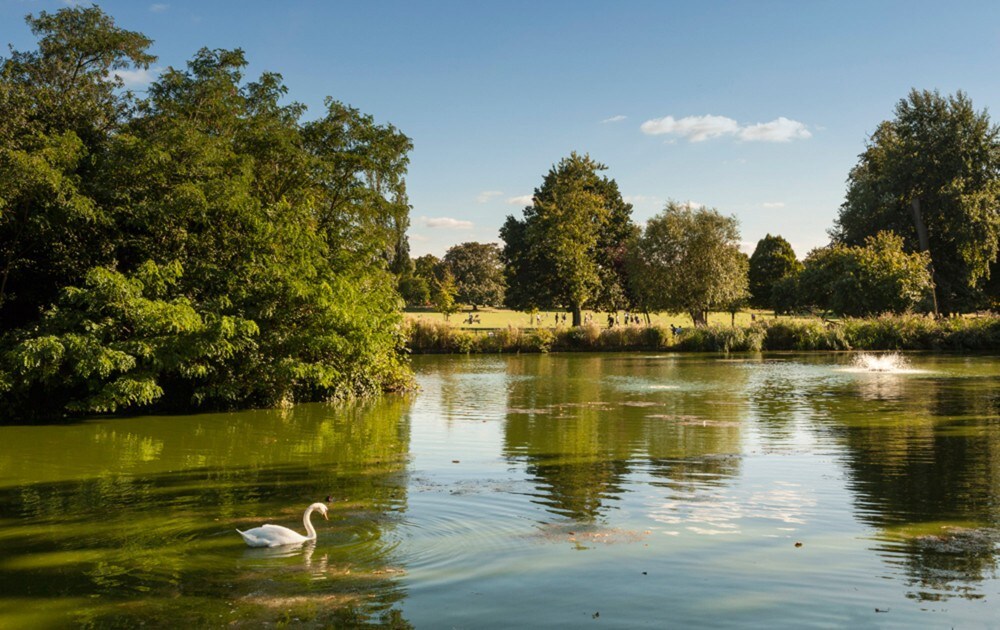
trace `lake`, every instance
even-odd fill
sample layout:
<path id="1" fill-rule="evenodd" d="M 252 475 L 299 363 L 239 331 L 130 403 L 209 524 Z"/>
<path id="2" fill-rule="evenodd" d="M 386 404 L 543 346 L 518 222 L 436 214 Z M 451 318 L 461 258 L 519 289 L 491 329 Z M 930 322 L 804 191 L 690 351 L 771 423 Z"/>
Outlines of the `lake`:
<path id="1" fill-rule="evenodd" d="M 416 628 L 913 627 L 1000 627 L 1000 363 L 993 357 L 908 355 L 908 363 L 856 363 L 854 353 L 719 355 L 688 354 L 580 354 L 414 357 L 420 393 L 355 406 L 301 405 L 291 409 L 95 420 L 60 425 L 0 427 L 0 627 L 255 627 L 265 623 L 313 626 L 367 624 Z M 235 531 L 270 522 L 301 530 L 304 507 L 331 495 L 329 522 L 314 514 L 318 539 L 299 547 L 251 550 Z"/>

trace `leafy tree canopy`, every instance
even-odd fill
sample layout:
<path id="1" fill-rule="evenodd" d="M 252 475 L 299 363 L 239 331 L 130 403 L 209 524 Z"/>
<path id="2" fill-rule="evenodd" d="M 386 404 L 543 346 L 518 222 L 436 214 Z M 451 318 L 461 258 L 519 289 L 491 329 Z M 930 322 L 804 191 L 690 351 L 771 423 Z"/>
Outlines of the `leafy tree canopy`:
<path id="1" fill-rule="evenodd" d="M 64 9 L 29 21 L 41 38 L 38 52 L 15 53 L 0 66 L 0 100 L 19 103 L 17 122 L 4 121 L 0 162 L 0 322 L 0 415 L 6 417 L 131 410 L 145 407 L 244 406 L 367 395 L 408 383 L 400 333 L 400 302 L 389 267 L 400 250 L 400 227 L 409 221 L 404 179 L 411 143 L 401 132 L 332 99 L 320 119 L 302 122 L 303 106 L 285 101 L 286 90 L 278 74 L 265 73 L 255 81 L 244 81 L 246 62 L 242 50 L 199 50 L 185 69 L 169 68 L 149 87 L 147 99 L 135 100 L 108 71 L 149 64 L 148 38 L 120 29 L 96 7 Z M 80 106 L 51 105 L 59 97 Z"/>
<path id="2" fill-rule="evenodd" d="M 458 302 L 471 305 L 475 308 L 481 305 L 492 306 L 500 306 L 503 302 L 505 286 L 499 246 L 493 243 L 466 242 L 449 248 L 444 257 L 444 261 L 454 276 L 457 287 L 455 296 Z"/>
<path id="3" fill-rule="evenodd" d="M 573 311 L 573 325 L 580 325 L 583 305 L 614 308 L 625 304 L 628 298 L 624 275 L 624 246 L 637 229 L 631 221 L 632 206 L 623 201 L 615 181 L 599 174 L 608 168 L 587 156 L 574 153 L 552 167 L 535 193 L 532 205 L 525 208 L 522 220 L 509 215 L 500 232 L 504 245 L 502 256 L 508 285 L 507 305 L 522 310 L 541 308 L 565 308 Z"/>
<path id="4" fill-rule="evenodd" d="M 751 305 L 757 308 L 775 309 L 773 294 L 775 284 L 788 276 L 798 273 L 803 265 L 798 261 L 790 244 L 782 237 L 768 234 L 759 241 L 749 260 L 749 281 L 750 301 Z"/>
<path id="5" fill-rule="evenodd" d="M 663 211 L 649 220 L 641 236 L 634 240 L 629 250 L 629 276 L 641 307 L 648 311 L 688 312 L 696 326 L 706 325 L 708 310 L 726 310 L 747 297 L 747 257 L 739 251 L 739 232 L 736 218 L 723 216 L 713 209 L 694 209 L 670 200 Z"/>
<path id="6" fill-rule="evenodd" d="M 886 229 L 902 236 L 907 251 L 929 251 L 940 307 L 947 312 L 973 308 L 983 299 L 981 289 L 1000 245 L 1000 131 L 991 121 L 986 111 L 976 111 L 970 99 L 962 92 L 947 97 L 935 92 L 914 90 L 896 105 L 895 118 L 879 125 L 849 176 L 847 196 L 832 232 L 835 242 L 860 246 L 866 238 Z"/>
<path id="7" fill-rule="evenodd" d="M 932 286 L 927 253 L 905 253 L 903 238 L 890 232 L 881 232 L 865 240 L 864 246 L 850 247 L 838 244 L 812 251 L 806 258 L 803 271 L 798 277 L 798 299 L 801 305 L 849 316 L 869 316 L 882 314 L 908 312 L 926 304 Z"/>

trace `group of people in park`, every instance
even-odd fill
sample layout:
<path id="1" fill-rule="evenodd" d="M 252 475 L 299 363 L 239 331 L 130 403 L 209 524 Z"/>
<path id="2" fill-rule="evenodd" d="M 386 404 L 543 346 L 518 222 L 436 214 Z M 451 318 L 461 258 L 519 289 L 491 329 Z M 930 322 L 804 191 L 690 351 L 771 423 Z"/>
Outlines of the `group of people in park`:
<path id="1" fill-rule="evenodd" d="M 617 312 L 608 312 L 607 327 L 611 328 L 622 325 L 641 325 L 641 319 L 639 315 L 634 313 L 626 312 L 622 315 Z M 555 327 L 567 324 L 568 318 L 567 313 L 553 313 Z M 541 326 L 543 321 L 542 315 L 538 312 L 529 315 L 529 325 L 537 326 Z M 595 320 L 593 312 L 588 312 L 583 315 L 583 324 L 586 325 L 592 324 Z M 468 318 L 463 322 L 468 324 L 473 323 L 471 312 Z M 480 322 L 477 314 L 475 318 L 475 323 Z"/>
<path id="2" fill-rule="evenodd" d="M 639 325 L 641 322 L 639 315 L 628 312 L 625 312 L 623 320 L 625 325 Z M 620 324 L 619 321 L 619 314 L 616 312 L 608 314 L 608 328 L 612 328 Z"/>

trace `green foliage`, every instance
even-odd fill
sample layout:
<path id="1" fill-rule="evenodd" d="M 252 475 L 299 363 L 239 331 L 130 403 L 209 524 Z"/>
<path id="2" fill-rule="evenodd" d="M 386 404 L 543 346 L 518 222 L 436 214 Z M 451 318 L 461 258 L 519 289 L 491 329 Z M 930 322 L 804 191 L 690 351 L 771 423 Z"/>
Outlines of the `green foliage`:
<path id="1" fill-rule="evenodd" d="M 410 320 L 405 332 L 410 350 L 415 353 L 508 353 L 562 351 L 676 351 L 721 352 L 885 350 L 1000 351 L 1000 317 L 934 319 L 930 317 L 909 314 L 898 316 L 885 315 L 874 318 L 849 318 L 835 322 L 812 319 L 786 319 L 759 321 L 747 326 L 710 326 L 686 329 L 676 335 L 669 329 L 656 326 L 621 326 L 605 329 L 592 325 L 557 329 L 509 327 L 497 330 L 475 331 L 464 330 L 439 321 Z"/>
<path id="2" fill-rule="evenodd" d="M 456 298 L 458 302 L 475 306 L 500 306 L 503 302 L 505 285 L 499 245 L 491 243 L 465 242 L 449 248 L 444 257 L 444 261 L 455 278 L 456 286 Z"/>
<path id="3" fill-rule="evenodd" d="M 431 286 L 435 280 L 439 280 L 445 268 L 441 260 L 432 254 L 426 254 L 419 257 L 414 260 L 414 275 L 421 278 L 425 279 Z"/>
<path id="4" fill-rule="evenodd" d="M 2 401 L 4 417 L 51 416 L 64 412 L 114 412 L 123 408 L 149 405 L 165 394 L 159 382 L 164 379 L 205 378 L 216 373 L 224 361 L 252 345 L 259 332 L 255 322 L 229 317 L 216 318 L 199 314 L 185 298 L 157 299 L 178 283 L 182 273 L 177 263 L 161 267 L 150 262 L 142 266 L 133 278 L 99 266 L 88 271 L 82 288 L 66 288 L 57 306 L 49 310 L 31 331 L 14 331 L 0 356 L 0 368 L 10 381 Z"/>
<path id="5" fill-rule="evenodd" d="M 847 350 L 852 348 L 845 335 L 844 330 L 840 327 L 815 320 L 800 320 L 786 321 L 780 320 L 765 323 L 765 339 L 762 347 L 767 350 Z"/>
<path id="6" fill-rule="evenodd" d="M 885 313 L 899 313 L 914 309 L 927 299 L 931 286 L 927 255 L 919 253 L 909 254 L 903 252 L 903 238 L 887 232 L 881 232 L 873 237 L 866 238 L 864 247 L 849 247 L 837 244 L 811 252 L 807 257 L 804 269 L 798 278 L 800 303 L 847 316 L 870 316 Z"/>
<path id="7" fill-rule="evenodd" d="M 748 279 L 749 279 L 750 304 L 756 308 L 777 309 L 776 305 L 782 296 L 775 296 L 775 285 L 790 276 L 796 275 L 802 268 L 802 264 L 798 261 L 790 244 L 783 237 L 767 235 L 759 241 L 749 261 Z"/>
<path id="8" fill-rule="evenodd" d="M 96 7 L 70 7 L 54 13 L 41 12 L 37 17 L 28 16 L 27 22 L 39 40 L 38 51 L 12 51 L 10 57 L 0 60 L 0 185 L 0 323 L 5 329 L 23 325 L 38 317 L 43 307 L 53 303 L 64 285 L 81 282 L 87 268 L 112 263 L 113 237 L 108 231 L 109 218 L 100 201 L 106 193 L 92 176 L 95 163 L 105 151 L 113 130 L 135 106 L 131 94 L 119 91 L 123 84 L 113 72 L 135 68 L 146 69 L 156 58 L 146 52 L 152 41 L 141 34 L 120 29 Z"/>
<path id="9" fill-rule="evenodd" d="M 432 297 L 432 302 L 436 309 L 445 315 L 446 320 L 454 313 L 458 311 L 459 307 L 456 301 L 457 286 L 453 275 L 449 269 L 445 268 L 440 279 L 435 282 Z"/>
<path id="10" fill-rule="evenodd" d="M 398 282 L 398 290 L 402 298 L 407 306 L 424 306 L 430 302 L 430 286 L 425 278 L 412 274 L 408 274 L 399 277 Z"/>
<path id="11" fill-rule="evenodd" d="M 706 325 L 708 310 L 727 310 L 747 296 L 747 262 L 738 247 L 739 233 L 735 218 L 722 216 L 716 210 L 700 209 L 694 210 L 671 200 L 662 212 L 649 220 L 641 237 L 632 241 L 628 258 L 632 288 L 641 308 L 646 311 L 688 312 L 697 327 Z"/>
<path id="12" fill-rule="evenodd" d="M 1000 246 L 1000 217 L 995 210 L 1000 204 L 1000 128 L 992 124 L 986 111 L 976 112 L 970 99 L 962 92 L 946 97 L 934 92 L 914 90 L 896 105 L 894 120 L 881 122 L 849 176 L 847 197 L 840 210 L 833 236 L 839 244 L 859 245 L 867 238 L 887 229 L 904 237 L 907 251 L 929 250 L 940 306 L 946 312 L 974 308 L 984 297 L 981 290 Z M 926 243 L 921 243 L 920 224 L 926 229 Z"/>
<path id="13" fill-rule="evenodd" d="M 766 336 L 766 327 L 759 325 L 754 325 L 747 327 L 719 326 L 708 326 L 690 329 L 681 334 L 678 343 L 678 349 L 692 351 L 703 351 L 727 353 L 732 352 L 758 352 L 762 350 Z"/>
<path id="14" fill-rule="evenodd" d="M 624 242 L 635 232 L 630 218 L 632 206 L 623 202 L 615 181 L 598 175 L 606 166 L 574 152 L 551 169 L 535 192 L 532 205 L 525 208 L 523 220 L 509 215 L 500 232 L 504 245 L 501 257 L 504 264 L 507 283 L 506 304 L 519 310 L 543 308 L 564 308 L 573 311 L 573 325 L 581 325 L 580 312 L 586 304 L 610 306 L 623 304 L 626 293 L 622 266 Z"/>
<path id="15" fill-rule="evenodd" d="M 788 275 L 773 284 L 771 290 L 771 305 L 776 314 L 790 314 L 799 310 L 800 306 L 800 300 L 799 296 L 802 291 L 800 287 L 800 272 L 794 274 Z"/>
<path id="16" fill-rule="evenodd" d="M 302 122 L 303 105 L 282 103 L 286 92 L 279 75 L 265 73 L 254 83 L 242 80 L 246 63 L 242 50 L 200 50 L 184 69 L 168 68 L 140 102 L 117 90 L 107 71 L 150 62 L 141 50 L 149 40 L 115 28 L 108 17 L 96 9 L 64 9 L 46 24 L 54 46 L 43 40 L 38 53 L 15 54 L 0 74 L 0 98 L 21 98 L 29 131 L 6 128 L 0 156 L 0 232 L 12 238 L 0 238 L 5 295 L 0 287 L 0 313 L 8 330 L 0 346 L 0 376 L 10 417 L 26 416 L 31 400 L 45 399 L 45 414 L 128 410 L 149 406 L 248 406 L 369 395 L 408 384 L 395 271 L 406 273 L 410 258 L 401 240 L 409 213 L 404 178 L 411 141 L 393 127 L 376 125 L 371 117 L 330 99 L 320 120 Z M 65 115 L 49 121 L 45 96 L 27 92 L 20 79 L 51 67 L 61 69 L 65 59 L 103 60 L 88 76 L 86 98 L 68 131 Z"/>

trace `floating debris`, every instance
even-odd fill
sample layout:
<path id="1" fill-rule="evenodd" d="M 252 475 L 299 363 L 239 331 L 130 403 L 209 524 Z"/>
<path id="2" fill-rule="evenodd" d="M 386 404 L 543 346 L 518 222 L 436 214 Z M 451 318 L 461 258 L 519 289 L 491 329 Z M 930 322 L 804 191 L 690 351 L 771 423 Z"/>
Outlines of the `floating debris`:
<path id="1" fill-rule="evenodd" d="M 548 524 L 542 527 L 538 534 L 542 539 L 551 542 L 570 542 L 579 546 L 583 544 L 598 544 L 607 545 L 642 542 L 651 532 L 647 530 L 643 532 L 618 528 L 590 528 L 583 530 L 576 527 L 568 529 L 566 525 Z"/>

